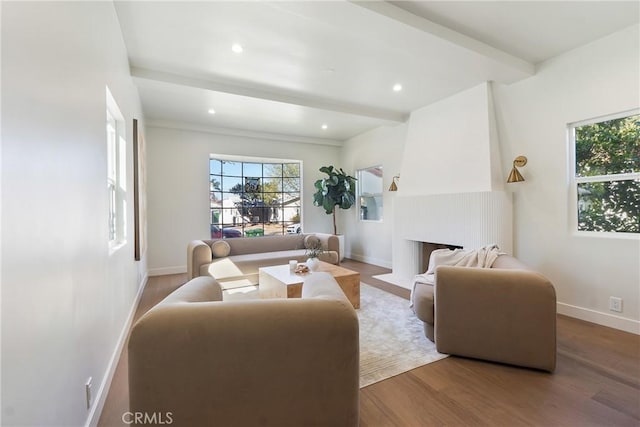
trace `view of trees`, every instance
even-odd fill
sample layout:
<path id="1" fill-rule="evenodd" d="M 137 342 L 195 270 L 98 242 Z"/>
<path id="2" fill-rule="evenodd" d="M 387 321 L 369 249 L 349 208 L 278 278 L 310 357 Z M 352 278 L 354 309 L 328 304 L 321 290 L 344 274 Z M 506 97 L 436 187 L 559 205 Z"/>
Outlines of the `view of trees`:
<path id="1" fill-rule="evenodd" d="M 575 127 L 576 175 L 578 183 L 578 229 L 588 231 L 640 233 L 640 177 L 636 174 L 640 173 L 640 115 Z"/>

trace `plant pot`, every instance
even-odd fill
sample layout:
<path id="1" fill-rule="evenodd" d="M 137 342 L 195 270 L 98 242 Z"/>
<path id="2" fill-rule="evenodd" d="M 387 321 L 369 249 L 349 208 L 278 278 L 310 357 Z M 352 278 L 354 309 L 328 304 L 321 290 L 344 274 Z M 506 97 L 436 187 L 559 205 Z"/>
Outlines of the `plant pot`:
<path id="1" fill-rule="evenodd" d="M 317 271 L 318 267 L 319 269 L 320 262 L 318 258 L 308 258 L 306 262 L 305 263 L 309 268 L 312 271 Z"/>
<path id="2" fill-rule="evenodd" d="M 339 251 L 340 253 L 339 260 L 341 263 L 345 256 L 345 236 L 342 234 L 338 234 L 337 236 L 339 240 Z"/>

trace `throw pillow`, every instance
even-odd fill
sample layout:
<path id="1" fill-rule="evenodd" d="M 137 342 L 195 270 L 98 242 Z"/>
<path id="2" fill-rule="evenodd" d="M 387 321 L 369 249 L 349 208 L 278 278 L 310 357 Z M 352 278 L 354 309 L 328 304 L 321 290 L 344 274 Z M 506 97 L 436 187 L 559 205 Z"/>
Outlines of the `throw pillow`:
<path id="1" fill-rule="evenodd" d="M 313 248 L 317 248 L 320 244 L 320 240 L 317 236 L 313 235 L 307 235 L 304 240 L 304 245 L 306 249 Z"/>
<path id="2" fill-rule="evenodd" d="M 220 240 L 216 240 L 212 245 L 212 253 L 214 257 L 219 258 L 225 257 L 229 255 L 230 251 L 230 247 L 228 243 L 226 241 Z"/>

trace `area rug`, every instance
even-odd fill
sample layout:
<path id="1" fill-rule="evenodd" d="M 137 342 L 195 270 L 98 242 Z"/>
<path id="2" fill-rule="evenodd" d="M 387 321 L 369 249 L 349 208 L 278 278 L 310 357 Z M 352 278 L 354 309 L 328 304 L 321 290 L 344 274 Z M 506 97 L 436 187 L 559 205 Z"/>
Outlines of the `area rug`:
<path id="1" fill-rule="evenodd" d="M 357 310 L 360 324 L 360 388 L 364 387 L 413 369 L 441 359 L 447 356 L 436 351 L 435 345 L 425 337 L 423 330 L 423 324 L 415 315 L 411 309 L 407 300 L 369 285 L 361 283 L 361 308 Z"/>

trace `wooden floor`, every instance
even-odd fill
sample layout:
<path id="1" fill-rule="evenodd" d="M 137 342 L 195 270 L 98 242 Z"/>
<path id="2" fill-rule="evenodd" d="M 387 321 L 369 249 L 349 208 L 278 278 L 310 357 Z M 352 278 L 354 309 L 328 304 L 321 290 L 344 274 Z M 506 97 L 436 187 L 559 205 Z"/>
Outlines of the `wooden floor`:
<path id="1" fill-rule="evenodd" d="M 558 360 L 555 374 L 456 357 L 449 357 L 361 389 L 360 418 L 361 426 L 496 426 L 640 426 L 640 336 L 600 326 L 563 316 L 558 316 Z M 126 426 L 121 418 L 128 406 L 126 350 L 117 368 L 99 423 L 101 427 Z M 185 281 L 186 274 L 150 278 L 136 314 L 136 318 Z M 362 281 L 408 299 L 409 291 L 370 277 L 379 274 L 390 273 L 387 269 L 346 259 L 341 265 L 360 272 Z"/>

